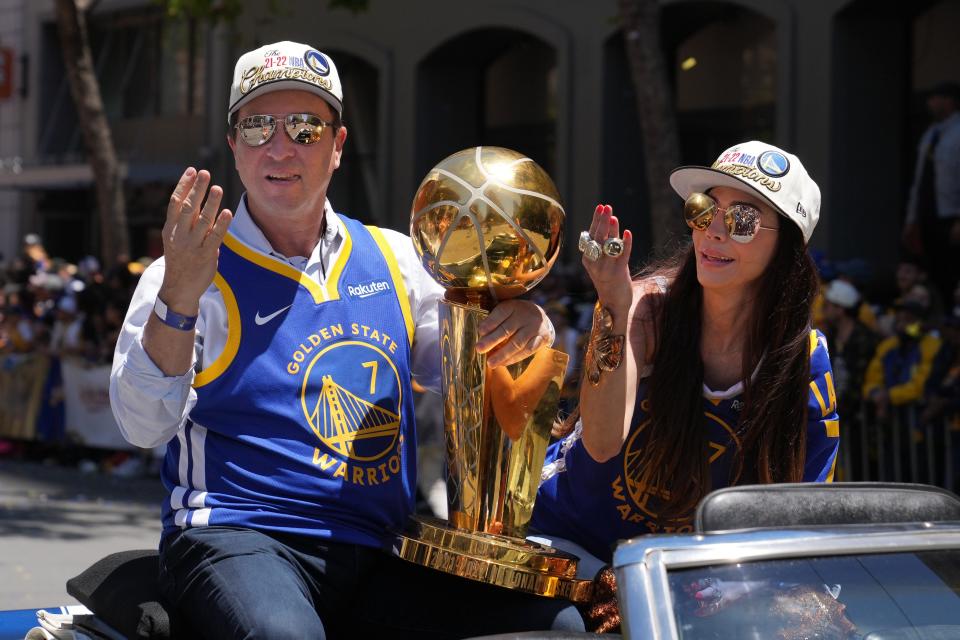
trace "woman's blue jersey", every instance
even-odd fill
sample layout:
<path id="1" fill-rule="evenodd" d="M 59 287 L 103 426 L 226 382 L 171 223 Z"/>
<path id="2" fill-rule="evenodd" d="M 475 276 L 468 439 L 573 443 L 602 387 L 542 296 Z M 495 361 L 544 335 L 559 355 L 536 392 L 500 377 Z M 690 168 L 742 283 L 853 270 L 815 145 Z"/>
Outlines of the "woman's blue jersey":
<path id="1" fill-rule="evenodd" d="M 580 424 L 571 434 L 548 448 L 544 477 L 536 500 L 531 529 L 544 535 L 564 538 L 578 544 L 600 559 L 610 562 L 613 547 L 617 541 L 648 533 L 692 531 L 692 516 L 660 529 L 656 523 L 658 489 L 640 486 L 638 464 L 646 438 L 645 430 L 650 421 L 646 379 L 639 384 L 636 408 L 628 437 L 618 455 L 602 464 L 589 457 L 580 437 Z M 824 336 L 819 331 L 810 331 L 811 380 L 809 385 L 807 443 L 804 481 L 832 481 L 839 442 L 839 422 L 829 357 Z M 703 402 L 712 488 L 728 486 L 734 455 L 740 446 L 739 417 L 743 405 L 742 384 L 721 395 L 705 392 Z"/>

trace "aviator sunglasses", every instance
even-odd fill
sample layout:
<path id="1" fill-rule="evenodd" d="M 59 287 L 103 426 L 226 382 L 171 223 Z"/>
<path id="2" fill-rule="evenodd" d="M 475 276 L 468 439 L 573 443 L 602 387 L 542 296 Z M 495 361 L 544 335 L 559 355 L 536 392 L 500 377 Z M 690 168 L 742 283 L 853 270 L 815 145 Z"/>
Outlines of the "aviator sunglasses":
<path id="1" fill-rule="evenodd" d="M 307 113 L 292 113 L 283 117 L 284 128 L 292 141 L 299 144 L 310 145 L 319 142 L 324 129 L 333 124 L 325 121 L 315 114 Z M 240 137 L 248 146 L 255 147 L 260 146 L 268 142 L 276 131 L 278 118 L 272 115 L 261 114 L 245 117 L 234 126 L 240 132 Z"/>
<path id="2" fill-rule="evenodd" d="M 695 192 L 688 197 L 684 204 L 684 218 L 689 228 L 704 231 L 711 225 L 715 214 L 722 213 L 724 222 L 730 239 L 741 244 L 750 243 L 761 229 L 778 231 L 777 227 L 761 226 L 761 211 L 756 207 L 748 204 L 738 203 L 724 209 L 717 206 L 717 201 L 707 194 Z"/>

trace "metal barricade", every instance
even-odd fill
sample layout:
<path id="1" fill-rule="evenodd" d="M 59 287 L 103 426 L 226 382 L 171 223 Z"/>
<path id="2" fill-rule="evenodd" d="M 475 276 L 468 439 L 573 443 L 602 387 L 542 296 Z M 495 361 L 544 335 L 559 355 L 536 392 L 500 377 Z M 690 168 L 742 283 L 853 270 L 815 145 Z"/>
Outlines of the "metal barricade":
<path id="1" fill-rule="evenodd" d="M 867 412 L 865 403 L 861 403 L 860 410 L 857 415 L 859 422 L 858 427 L 858 431 L 860 447 L 860 461 L 861 461 L 859 477 L 851 479 L 864 481 L 871 479 L 870 468 L 870 442 L 868 430 Z"/>
<path id="2" fill-rule="evenodd" d="M 902 482 L 903 475 L 902 470 L 902 444 L 901 440 L 902 434 L 902 426 L 901 421 L 897 419 L 898 412 L 892 408 L 888 408 L 888 417 L 890 433 L 893 476 L 892 479 L 895 482 Z"/>
<path id="3" fill-rule="evenodd" d="M 944 437 L 944 488 L 954 491 L 954 460 L 955 454 L 953 450 L 952 434 L 953 428 L 953 420 L 948 417 L 941 420 Z"/>
<path id="4" fill-rule="evenodd" d="M 956 459 L 960 451 L 953 451 L 960 443 L 953 433 L 953 421 L 960 421 L 957 416 L 948 416 L 926 421 L 922 419 L 922 405 L 915 403 L 890 408 L 885 420 L 876 419 L 868 402 L 864 403 L 848 423 L 848 427 L 841 430 L 841 461 L 844 479 L 855 481 L 881 481 L 925 483 L 942 487 L 952 491 L 955 485 Z M 854 472 L 854 460 L 860 464 Z"/>

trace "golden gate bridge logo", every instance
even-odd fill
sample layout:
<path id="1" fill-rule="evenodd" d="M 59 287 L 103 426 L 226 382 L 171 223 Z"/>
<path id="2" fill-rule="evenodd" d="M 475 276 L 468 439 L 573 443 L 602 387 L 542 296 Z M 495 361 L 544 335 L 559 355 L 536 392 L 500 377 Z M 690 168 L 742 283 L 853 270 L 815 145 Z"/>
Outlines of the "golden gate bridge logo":
<path id="1" fill-rule="evenodd" d="M 649 516 L 655 516 L 656 512 L 651 508 L 650 499 L 663 500 L 669 498 L 669 493 L 657 486 L 649 486 L 641 482 L 643 445 L 647 438 L 637 438 L 651 424 L 648 418 L 636 430 L 629 439 L 624 455 L 624 476 L 628 493 L 635 506 L 640 509 Z M 648 403 L 648 399 L 643 402 Z"/>
<path id="2" fill-rule="evenodd" d="M 392 362 L 379 348 L 363 343 L 351 341 L 330 346 L 319 353 L 307 369 L 301 401 L 306 418 L 317 437 L 334 452 L 357 461 L 372 461 L 382 457 L 391 451 L 400 431 L 400 392 L 399 377 Z M 364 357 L 337 358 L 337 367 L 323 367 L 321 363 L 331 350 L 344 345 L 358 347 L 365 353 Z M 308 403 L 311 373 L 320 368 L 321 383 L 319 393 Z M 370 358 L 370 351 L 376 352 L 379 357 Z M 382 406 L 384 402 L 388 403 L 397 410 Z M 378 373 L 382 365 L 386 365 L 386 371 Z M 351 356 L 356 356 L 356 349 L 351 349 Z M 345 384 L 338 384 L 337 379 L 342 379 Z"/>
<path id="3" fill-rule="evenodd" d="M 646 436 L 641 436 L 651 422 L 648 417 L 631 435 L 627 443 L 624 454 L 624 476 L 627 492 L 635 506 L 650 516 L 656 516 L 655 505 L 669 499 L 670 495 L 668 490 L 660 486 L 659 478 L 654 476 L 652 486 L 641 481 L 642 476 L 643 448 L 646 442 Z M 726 431 L 734 448 L 739 449 L 740 443 L 735 432 L 722 418 L 706 410 L 704 415 L 708 422 L 716 423 Z M 727 452 L 729 445 L 708 441 L 709 456 L 708 463 L 712 464 Z M 649 412 L 649 399 L 644 399 L 641 404 L 641 409 L 645 412 Z"/>

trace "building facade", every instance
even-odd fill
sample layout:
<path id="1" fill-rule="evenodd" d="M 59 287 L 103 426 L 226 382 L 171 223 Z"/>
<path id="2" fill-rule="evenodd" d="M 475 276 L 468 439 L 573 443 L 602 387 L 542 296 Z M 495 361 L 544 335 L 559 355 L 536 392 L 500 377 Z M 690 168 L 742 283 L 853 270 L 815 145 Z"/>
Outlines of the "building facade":
<path id="1" fill-rule="evenodd" d="M 22 152 L 20 131 L 23 117 L 21 93 L 24 83 L 21 77 L 23 68 L 21 60 L 25 45 L 21 29 L 24 0 L 0 0 L 0 181 L 9 177 L 11 181 L 22 171 Z M 0 189 L 0 264 L 14 256 L 19 249 L 18 236 L 20 232 L 22 207 L 20 191 L 16 189 Z"/>

